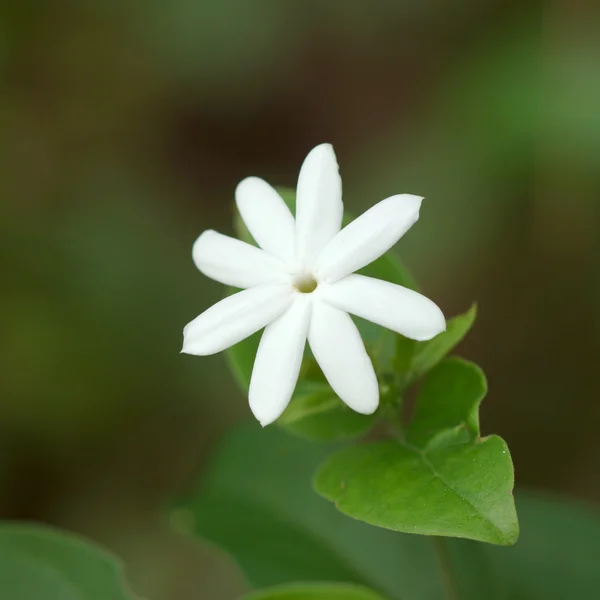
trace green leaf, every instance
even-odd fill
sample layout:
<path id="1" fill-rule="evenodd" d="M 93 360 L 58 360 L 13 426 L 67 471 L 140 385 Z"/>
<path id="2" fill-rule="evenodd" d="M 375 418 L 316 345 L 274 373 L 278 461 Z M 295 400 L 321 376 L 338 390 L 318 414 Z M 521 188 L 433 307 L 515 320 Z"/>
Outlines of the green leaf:
<path id="1" fill-rule="evenodd" d="M 522 533 L 517 544 L 509 549 L 456 540 L 451 540 L 448 546 L 448 557 L 453 567 L 457 590 L 461 599 L 512 600 L 557 600 L 587 598 L 597 598 L 600 587 L 600 515 L 597 510 L 579 503 L 562 498 L 530 493 L 516 496 L 522 528 Z"/>
<path id="2" fill-rule="evenodd" d="M 512 493 L 514 478 L 511 458 L 505 442 L 496 436 L 479 439 L 478 407 L 486 392 L 486 383 L 482 371 L 475 365 L 459 359 L 450 359 L 442 363 L 428 374 L 418 397 L 414 416 L 405 437 L 344 449 L 330 457 L 319 470 L 315 478 L 316 490 L 334 503 L 341 512 L 374 525 L 402 532 L 441 536 L 462 537 L 504 545 L 514 544 L 518 536 L 518 524 Z"/>
<path id="3" fill-rule="evenodd" d="M 428 535 L 463 537 L 497 544 L 508 545 L 515 543 L 518 536 L 518 525 L 512 496 L 513 478 L 512 465 L 506 444 L 498 436 L 491 436 L 476 443 L 445 446 L 427 452 L 395 440 L 363 445 L 342 450 L 328 459 L 319 470 L 315 479 L 316 490 L 334 503 L 341 512 L 370 524 L 398 531 Z"/>
<path id="4" fill-rule="evenodd" d="M 348 408 L 335 394 L 327 383 L 309 382 L 305 381 L 300 383 L 289 406 L 277 422 L 281 426 L 299 436 L 312 441 L 334 441 L 351 439 L 362 436 L 368 432 L 376 421 L 376 415 L 362 415 Z"/>
<path id="5" fill-rule="evenodd" d="M 396 336 L 395 343 L 393 367 L 394 372 L 398 375 L 404 375 L 409 373 L 414 354 L 416 350 L 418 342 L 398 334 Z"/>
<path id="6" fill-rule="evenodd" d="M 423 382 L 416 401 L 412 419 L 406 432 L 406 441 L 410 444 L 424 449 L 441 431 L 449 430 L 462 436 L 462 441 L 475 440 L 479 435 L 479 406 L 487 391 L 487 385 L 484 373 L 476 364 L 459 358 L 450 358 L 444 360 L 427 375 Z"/>
<path id="7" fill-rule="evenodd" d="M 310 478 L 316 467 L 331 451 L 331 446 L 307 444 L 274 428 L 263 430 L 258 425 L 231 432 L 221 443 L 211 462 L 201 489 L 180 508 L 188 514 L 196 534 L 218 545 L 233 555 L 253 585 L 263 587 L 285 584 L 291 581 L 337 581 L 359 584 L 375 590 L 391 600 L 437 600 L 454 597 L 463 600 L 564 600 L 568 598 L 595 598 L 600 587 L 598 561 L 600 542 L 600 516 L 592 510 L 573 503 L 521 493 L 517 497 L 522 530 L 518 545 L 508 548 L 455 539 L 408 535 L 371 526 L 343 515 L 332 504 L 310 491 Z"/>
<path id="8" fill-rule="evenodd" d="M 414 290 L 418 290 L 418 286 L 415 280 L 409 271 L 395 254 L 393 251 L 389 251 L 377 259 L 357 272 L 359 273 L 368 276 L 388 281 Z"/>
<path id="9" fill-rule="evenodd" d="M 89 543 L 77 538 L 46 527 L 21 524 L 1 524 L 0 529 L 0 597 L 13 600 L 133 600 L 133 595 L 124 588 L 121 565 L 113 556 Z"/>
<path id="10" fill-rule="evenodd" d="M 292 584 L 259 591 L 244 597 L 242 600 L 385 600 L 383 597 L 367 589 L 362 587 L 337 584 Z"/>
<path id="11" fill-rule="evenodd" d="M 229 367 L 241 390 L 246 393 L 248 392 L 251 375 L 262 332 L 258 332 L 226 350 L 226 356 Z"/>
<path id="12" fill-rule="evenodd" d="M 463 338 L 467 334 L 476 319 L 477 308 L 474 304 L 467 312 L 452 318 L 447 321 L 447 330 L 435 337 L 431 340 L 417 344 L 414 356 L 412 360 L 411 369 L 413 376 L 413 380 L 430 370 L 444 358 Z"/>
<path id="13" fill-rule="evenodd" d="M 183 503 L 182 510 L 187 510 L 195 533 L 227 550 L 237 561 L 252 585 L 259 588 L 296 581 L 337 581 L 362 585 L 393 598 L 403 598 L 402 589 L 419 589 L 422 569 L 435 570 L 435 557 L 430 553 L 428 540 L 424 537 L 410 536 L 401 545 L 397 534 L 349 519 L 337 511 L 334 506 L 313 492 L 309 484 L 315 468 L 335 447 L 327 444 L 308 444 L 275 428 L 253 426 L 241 429 L 227 436 L 217 451 L 200 491 Z M 443 590 L 442 585 L 432 585 L 432 589 L 440 596 Z M 405 572 L 402 577 L 398 577 L 399 564 Z"/>

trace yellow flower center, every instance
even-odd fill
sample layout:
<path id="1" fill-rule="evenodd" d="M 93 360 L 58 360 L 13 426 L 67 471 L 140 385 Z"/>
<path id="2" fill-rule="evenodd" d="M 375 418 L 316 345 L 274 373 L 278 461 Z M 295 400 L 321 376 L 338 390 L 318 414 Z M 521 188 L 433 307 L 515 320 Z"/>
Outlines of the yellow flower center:
<path id="1" fill-rule="evenodd" d="M 294 286 L 299 292 L 307 294 L 307 293 L 311 293 L 318 287 L 318 283 L 311 274 L 303 274 L 296 277 L 294 281 Z"/>

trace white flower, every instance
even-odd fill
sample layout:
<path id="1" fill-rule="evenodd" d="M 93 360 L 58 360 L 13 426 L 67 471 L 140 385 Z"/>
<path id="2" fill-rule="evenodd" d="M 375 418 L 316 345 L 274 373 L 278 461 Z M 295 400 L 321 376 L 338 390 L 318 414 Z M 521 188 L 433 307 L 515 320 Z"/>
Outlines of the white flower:
<path id="1" fill-rule="evenodd" d="M 364 414 L 372 414 L 379 404 L 379 387 L 373 367 L 357 328 L 348 313 L 364 318 L 415 340 L 428 340 L 444 330 L 446 325 L 442 312 L 431 300 L 405 287 L 353 273 L 387 252 L 417 220 L 422 198 L 409 194 L 396 195 L 381 201 L 341 230 L 343 209 L 341 183 L 336 158 L 331 144 L 322 144 L 310 151 L 301 168 L 297 188 L 295 219 L 279 194 L 262 179 L 251 177 L 243 180 L 236 189 L 236 201 L 241 217 L 260 248 L 210 230 L 202 233 L 193 246 L 193 259 L 198 269 L 212 279 L 244 290 L 222 300 L 185 326 L 183 352 L 198 355 L 214 354 L 237 343 L 264 327 L 253 369 L 249 391 L 250 408 L 263 426 L 275 421 L 288 405 L 297 382 L 306 340 L 332 389 L 351 409 Z"/>

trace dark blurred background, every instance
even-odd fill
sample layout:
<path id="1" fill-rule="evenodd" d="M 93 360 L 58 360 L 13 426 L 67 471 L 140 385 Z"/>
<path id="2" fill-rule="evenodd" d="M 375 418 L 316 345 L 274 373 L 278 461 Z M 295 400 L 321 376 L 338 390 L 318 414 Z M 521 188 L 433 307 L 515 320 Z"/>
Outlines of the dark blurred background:
<path id="1" fill-rule="evenodd" d="M 426 195 L 421 221 L 396 248 L 428 293 L 450 317 L 479 301 L 479 320 L 459 352 L 485 367 L 491 389 L 482 411 L 483 431 L 501 433 L 512 449 L 519 486 L 559 492 L 594 502 L 600 501 L 600 380 L 597 376 L 600 347 L 600 25 L 596 3 L 576 0 L 521 1 L 432 0 L 283 2 L 260 0 L 7 0 L 0 10 L 0 509 L 2 518 L 36 519 L 81 531 L 116 550 L 127 560 L 136 588 L 156 600 L 187 600 L 202 590 L 207 598 L 230 598 L 244 584 L 227 559 L 172 533 L 162 514 L 172 499 L 195 483 L 210 446 L 234 421 L 251 418 L 246 401 L 236 389 L 222 355 L 200 359 L 179 354 L 182 326 L 220 297 L 222 289 L 196 272 L 189 255 L 194 238 L 207 227 L 231 233 L 233 191 L 240 178 L 256 174 L 276 185 L 294 186 L 302 158 L 317 142 L 332 142 L 340 162 L 346 205 L 355 213 L 396 192 Z"/>

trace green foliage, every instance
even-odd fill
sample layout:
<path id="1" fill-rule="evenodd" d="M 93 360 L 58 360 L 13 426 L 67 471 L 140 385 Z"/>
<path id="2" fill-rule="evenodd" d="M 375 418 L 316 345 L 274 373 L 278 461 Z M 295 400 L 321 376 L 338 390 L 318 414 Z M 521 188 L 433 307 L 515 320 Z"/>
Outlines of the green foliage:
<path id="1" fill-rule="evenodd" d="M 231 433 L 222 441 L 202 481 L 202 489 L 182 503 L 182 509 L 188 511 L 195 534 L 220 546 L 234 557 L 252 585 L 259 588 L 283 584 L 293 581 L 337 581 L 358 584 L 378 591 L 391 598 L 399 598 L 403 589 L 419 589 L 422 570 L 435 571 L 435 557 L 430 552 L 428 539 L 418 536 L 404 536 L 349 519 L 310 489 L 310 481 L 316 467 L 335 447 L 327 444 L 308 444 L 275 428 L 263 429 L 257 424 Z M 440 595 L 443 589 L 438 585 L 433 587 Z M 402 577 L 398 576 L 398 568 L 402 568 Z"/>
<path id="2" fill-rule="evenodd" d="M 499 544 L 514 544 L 518 535 L 518 527 L 512 495 L 513 478 L 511 461 L 504 442 L 498 437 L 493 436 L 476 443 L 444 446 L 425 452 L 400 441 L 392 440 L 347 448 L 329 458 L 319 470 L 315 482 L 316 490 L 335 504 L 339 510 L 353 517 L 381 527 L 411 533 L 463 537 Z"/>
<path id="3" fill-rule="evenodd" d="M 13 524 L 2 524 L 0 528 L 0 597 L 13 600 L 133 600 L 133 596 L 126 591 L 122 580 L 121 567 L 117 560 L 106 552 L 78 538 L 41 526 Z"/>
<path id="4" fill-rule="evenodd" d="M 594 598 L 600 585 L 600 572 L 597 567 L 597 549 L 600 545 L 600 516 L 579 506 L 533 495 L 518 495 L 517 502 L 521 518 L 522 533 L 517 546 L 506 548 L 464 540 L 407 535 L 371 526 L 338 513 L 332 504 L 312 493 L 308 484 L 312 473 L 331 451 L 331 446 L 307 444 L 274 428 L 264 430 L 257 426 L 234 432 L 224 439 L 209 468 L 202 490 L 186 502 L 185 509 L 193 518 L 195 533 L 227 550 L 238 562 L 252 584 L 258 587 L 276 586 L 287 582 L 338 581 L 365 586 L 391 600 L 439 600 L 444 597 L 465 600 L 563 600 L 567 598 Z M 414 509 L 426 500 L 417 497 L 410 501 Z"/>
<path id="5" fill-rule="evenodd" d="M 478 412 L 479 406 L 487 391 L 487 385 L 484 373 L 477 365 L 459 358 L 450 358 L 445 360 L 426 376 L 419 391 L 412 418 L 405 435 L 406 442 L 423 450 L 434 444 L 436 437 L 440 435 L 446 442 L 459 441 L 476 441 L 480 434 Z"/>
<path id="6" fill-rule="evenodd" d="M 308 440 L 320 442 L 350 439 L 364 435 L 370 430 L 376 419 L 376 415 L 363 415 L 351 410 L 338 398 L 327 383 L 307 381 L 300 383 L 289 406 L 277 422 L 289 431 Z"/>
<path id="7" fill-rule="evenodd" d="M 226 352 L 227 360 L 230 368 L 240 388 L 245 392 L 249 390 L 250 379 L 255 358 L 260 340 L 261 332 L 258 332 L 239 343 L 229 348 Z"/>
<path id="8" fill-rule="evenodd" d="M 384 600 L 381 596 L 371 591 L 361 587 L 338 584 L 293 584 L 291 585 L 278 587 L 260 591 L 245 597 L 241 600 Z"/>
<path id="9" fill-rule="evenodd" d="M 316 490 L 334 503 L 344 513 L 377 526 L 410 533 L 463 537 L 499 544 L 513 544 L 518 536 L 518 523 L 512 495 L 514 480 L 510 455 L 504 441 L 496 436 L 479 438 L 478 407 L 486 392 L 485 376 L 476 365 L 459 359 L 447 359 L 426 376 L 417 401 L 413 418 L 405 433 L 386 441 L 346 448 L 331 456 L 320 468 L 315 478 Z"/>
<path id="10" fill-rule="evenodd" d="M 376 370 L 380 386 L 380 409 L 372 416 L 359 415 L 348 409 L 330 388 L 308 350 L 295 395 L 277 424 L 310 441 L 333 441 L 351 439 L 366 435 L 378 420 L 388 421 L 393 429 L 391 439 L 339 450 L 321 466 L 315 479 L 315 489 L 344 513 L 371 524 L 398 531 L 430 535 L 462 537 L 504 545 L 515 544 L 519 530 L 512 492 L 514 478 L 510 454 L 503 440 L 496 436 L 480 439 L 478 409 L 486 391 L 485 375 L 476 365 L 459 360 L 444 360 L 445 356 L 461 341 L 474 323 L 477 310 L 474 306 L 465 313 L 448 320 L 446 331 L 429 341 L 418 343 L 358 318 L 357 323 Z M 415 289 L 416 285 L 406 268 L 391 252 L 364 268 L 364 274 Z M 238 380 L 247 390 L 259 337 L 254 336 L 229 350 L 229 359 Z M 413 382 L 425 376 L 411 422 L 405 427 L 398 414 L 403 395 Z M 253 242 L 239 215 L 236 219 L 236 230 L 242 239 Z M 282 189 L 282 194 L 291 210 L 295 208 L 294 192 Z"/>
<path id="11" fill-rule="evenodd" d="M 477 311 L 476 305 L 474 305 L 466 312 L 448 320 L 446 331 L 438 335 L 431 340 L 420 343 L 416 346 L 414 354 L 410 364 L 411 376 L 413 380 L 429 371 L 438 363 L 461 341 L 471 328 L 475 320 Z"/>
<path id="12" fill-rule="evenodd" d="M 387 252 L 379 258 L 362 269 L 358 272 L 364 275 L 388 281 L 414 290 L 418 290 L 418 286 L 416 282 L 409 271 L 393 252 Z"/>

